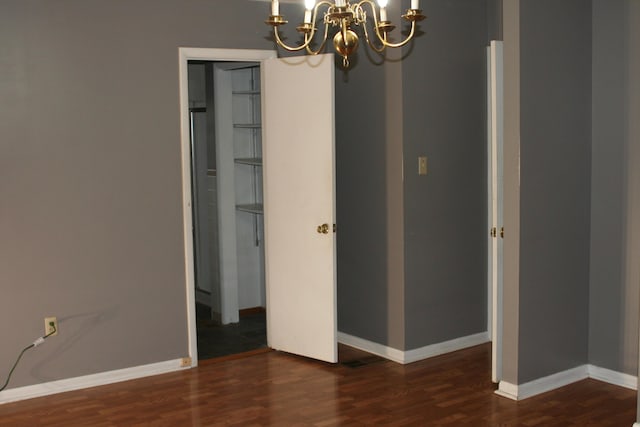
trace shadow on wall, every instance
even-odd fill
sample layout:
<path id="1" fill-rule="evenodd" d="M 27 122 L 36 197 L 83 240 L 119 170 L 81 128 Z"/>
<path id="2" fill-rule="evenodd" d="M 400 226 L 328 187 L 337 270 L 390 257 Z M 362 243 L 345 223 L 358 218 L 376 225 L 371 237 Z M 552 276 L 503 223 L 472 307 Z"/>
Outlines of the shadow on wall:
<path id="1" fill-rule="evenodd" d="M 43 382 L 56 380 L 60 377 L 45 373 L 56 371 L 49 368 L 55 360 L 60 359 L 67 353 L 77 348 L 77 346 L 82 345 L 83 338 L 91 334 L 94 334 L 100 325 L 115 318 L 119 310 L 116 306 L 100 312 L 86 313 L 81 313 L 64 317 L 58 318 L 58 322 L 60 333 L 54 338 L 63 338 L 63 340 L 57 342 L 52 340 L 47 340 L 48 346 L 55 345 L 54 349 L 49 353 L 47 357 L 43 357 L 40 362 L 34 365 L 30 372 L 33 377 Z M 65 335 L 66 331 L 71 331 L 71 335 Z M 79 324 L 77 328 L 73 327 Z"/>

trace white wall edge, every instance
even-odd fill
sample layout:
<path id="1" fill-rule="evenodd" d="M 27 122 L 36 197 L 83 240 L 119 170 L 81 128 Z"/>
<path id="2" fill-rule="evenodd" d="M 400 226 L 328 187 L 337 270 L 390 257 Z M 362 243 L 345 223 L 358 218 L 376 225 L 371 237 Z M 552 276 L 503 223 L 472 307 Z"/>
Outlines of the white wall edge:
<path id="1" fill-rule="evenodd" d="M 150 376 L 167 373 L 184 369 L 188 369 L 191 367 L 181 367 L 181 363 L 182 359 L 175 359 L 156 363 L 77 377 L 10 389 L 0 392 L 0 404 L 40 397 L 70 391 L 120 382 Z"/>
<path id="2" fill-rule="evenodd" d="M 400 350 L 370 341 L 341 332 L 338 332 L 338 342 L 379 356 L 402 364 L 406 364 L 455 351 L 489 342 L 489 337 L 488 332 L 484 332 L 430 345 L 416 349 L 405 351 Z"/>
<path id="3" fill-rule="evenodd" d="M 592 365 L 588 365 L 589 378 L 602 381 L 610 384 L 619 386 L 634 390 L 638 390 L 638 377 L 631 375 L 599 367 Z"/>
<path id="4" fill-rule="evenodd" d="M 634 423 L 632 427 L 640 427 L 640 423 L 639 422 L 635 422 L 637 423 Z"/>

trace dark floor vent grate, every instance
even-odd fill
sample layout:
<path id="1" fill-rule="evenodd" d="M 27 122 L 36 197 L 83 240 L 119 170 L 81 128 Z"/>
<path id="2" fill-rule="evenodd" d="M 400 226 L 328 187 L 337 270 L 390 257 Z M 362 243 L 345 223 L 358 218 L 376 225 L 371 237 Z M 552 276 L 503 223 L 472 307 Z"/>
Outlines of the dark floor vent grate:
<path id="1" fill-rule="evenodd" d="M 341 362 L 342 365 L 352 368 L 357 368 L 377 363 L 383 362 L 386 359 L 376 356 L 369 357 L 361 358 Z"/>

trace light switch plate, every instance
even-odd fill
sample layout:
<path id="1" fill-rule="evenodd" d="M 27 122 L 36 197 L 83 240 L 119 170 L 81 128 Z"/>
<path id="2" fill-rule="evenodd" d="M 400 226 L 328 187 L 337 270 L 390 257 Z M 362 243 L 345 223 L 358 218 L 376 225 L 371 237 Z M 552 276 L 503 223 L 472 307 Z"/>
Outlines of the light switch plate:
<path id="1" fill-rule="evenodd" d="M 421 175 L 427 175 L 427 157 L 425 156 L 419 156 L 418 159 L 418 174 Z"/>

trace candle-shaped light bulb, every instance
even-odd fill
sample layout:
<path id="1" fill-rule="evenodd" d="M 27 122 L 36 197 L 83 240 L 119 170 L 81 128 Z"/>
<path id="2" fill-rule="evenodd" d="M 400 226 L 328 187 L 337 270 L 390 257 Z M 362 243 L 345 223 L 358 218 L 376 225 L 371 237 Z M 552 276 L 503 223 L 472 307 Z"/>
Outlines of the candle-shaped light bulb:
<path id="1" fill-rule="evenodd" d="M 346 6 L 346 0 L 335 0 L 335 5 L 339 7 L 341 7 Z"/>
<path id="2" fill-rule="evenodd" d="M 312 11 L 315 5 L 315 0 L 305 0 L 305 6 L 304 23 L 311 23 Z"/>
<path id="3" fill-rule="evenodd" d="M 279 14 L 279 1 L 277 0 L 272 0 L 271 9 L 271 14 L 274 16 L 278 16 Z"/>
<path id="4" fill-rule="evenodd" d="M 419 10 L 419 0 L 411 0 L 411 9 L 417 10 L 418 8 Z"/>
<path id="5" fill-rule="evenodd" d="M 380 8 L 380 21 L 386 21 L 388 20 L 386 8 L 388 1 L 389 0 L 378 0 L 378 4 Z"/>

